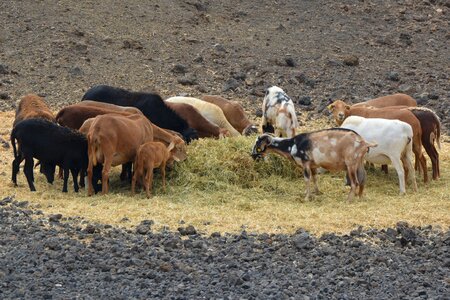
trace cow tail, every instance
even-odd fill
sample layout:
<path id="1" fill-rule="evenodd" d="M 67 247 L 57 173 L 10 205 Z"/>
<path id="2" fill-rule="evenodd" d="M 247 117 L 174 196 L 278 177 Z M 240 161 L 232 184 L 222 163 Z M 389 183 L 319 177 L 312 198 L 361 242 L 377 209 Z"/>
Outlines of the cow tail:
<path id="1" fill-rule="evenodd" d="M 13 149 L 14 158 L 17 159 L 18 157 L 18 155 L 16 145 L 16 128 L 13 128 L 10 138 L 10 139 Z"/>
<path id="2" fill-rule="evenodd" d="M 89 137 L 88 135 L 88 139 L 89 155 L 89 159 L 92 160 L 92 165 L 95 166 L 98 164 L 96 152 L 97 146 L 97 139 L 94 139 L 91 134 Z"/>

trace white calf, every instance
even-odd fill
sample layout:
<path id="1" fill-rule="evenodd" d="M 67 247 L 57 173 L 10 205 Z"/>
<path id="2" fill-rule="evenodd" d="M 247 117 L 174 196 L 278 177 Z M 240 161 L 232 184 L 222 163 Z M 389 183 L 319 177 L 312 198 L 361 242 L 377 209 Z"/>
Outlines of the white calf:
<path id="1" fill-rule="evenodd" d="M 368 162 L 379 164 L 387 164 L 392 163 L 398 174 L 400 190 L 400 194 L 406 193 L 405 184 L 405 173 L 409 176 L 412 183 L 414 191 L 418 191 L 414 172 L 414 168 L 411 162 L 412 158 L 412 142 L 413 134 L 412 127 L 407 123 L 397 120 L 392 120 L 377 118 L 367 118 L 356 116 L 347 117 L 340 127 L 354 130 L 356 132 L 367 141 L 377 143 L 378 146 L 369 150 L 365 157 Z"/>
<path id="2" fill-rule="evenodd" d="M 263 115 L 261 124 L 263 132 L 275 133 L 275 136 L 282 136 L 290 138 L 295 137 L 295 130 L 298 125 L 298 121 L 296 116 L 294 104 L 293 102 L 282 89 L 276 86 L 269 87 L 263 102 L 262 109 Z"/>
<path id="3" fill-rule="evenodd" d="M 197 109 L 203 117 L 207 119 L 207 120 L 221 128 L 227 129 L 232 136 L 240 136 L 241 134 L 229 123 L 220 107 L 214 104 L 201 100 L 197 98 L 176 96 L 177 97 L 172 97 L 165 100 L 165 101 L 173 103 L 183 103 L 191 105 Z"/>

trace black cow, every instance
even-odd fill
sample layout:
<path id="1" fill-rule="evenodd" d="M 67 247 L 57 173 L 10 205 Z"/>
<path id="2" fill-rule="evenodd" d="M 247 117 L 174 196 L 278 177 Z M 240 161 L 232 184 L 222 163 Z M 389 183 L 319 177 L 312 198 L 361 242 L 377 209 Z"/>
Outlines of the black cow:
<path id="1" fill-rule="evenodd" d="M 80 185 L 84 188 L 84 182 L 83 178 L 86 173 L 88 163 L 87 146 L 87 140 L 85 136 L 78 132 L 43 119 L 27 119 L 17 124 L 12 131 L 11 136 L 11 143 L 13 147 L 14 155 L 14 160 L 12 164 L 12 181 L 17 187 L 17 176 L 20 164 L 25 159 L 24 173 L 26 177 L 31 191 L 35 191 L 33 169 L 34 163 L 33 158 L 39 159 L 41 166 L 41 171 L 46 176 L 48 183 L 53 183 L 54 179 L 55 168 L 58 164 L 63 170 L 63 178 L 64 180 L 62 192 L 67 192 L 67 184 L 70 170 L 74 183 L 74 189 L 77 193 L 79 189 L 77 179 L 79 173 L 81 176 Z M 16 149 L 16 140 L 18 146 Z M 97 171 L 97 178 L 99 172 Z"/>
<path id="2" fill-rule="evenodd" d="M 189 127 L 187 122 L 174 111 L 166 105 L 162 98 L 157 94 L 153 93 L 135 92 L 131 92 L 124 89 L 103 85 L 99 85 L 93 87 L 86 92 L 82 98 L 82 100 L 91 100 L 109 103 L 121 106 L 131 106 L 140 109 L 147 118 L 156 125 L 162 128 L 169 129 L 180 133 L 188 144 L 192 139 L 198 139 L 198 135 L 195 129 Z"/>

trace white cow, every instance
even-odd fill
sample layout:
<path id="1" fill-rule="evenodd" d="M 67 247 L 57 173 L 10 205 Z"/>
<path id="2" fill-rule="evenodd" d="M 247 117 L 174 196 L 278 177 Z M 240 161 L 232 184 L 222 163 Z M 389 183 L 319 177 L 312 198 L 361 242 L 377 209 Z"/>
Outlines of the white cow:
<path id="1" fill-rule="evenodd" d="M 203 117 L 207 119 L 207 120 L 221 128 L 224 128 L 228 130 L 231 136 L 240 136 L 241 134 L 229 123 L 220 107 L 216 105 L 202 100 L 197 98 L 189 97 L 175 96 L 177 97 L 172 97 L 165 100 L 165 101 L 173 103 L 183 103 L 191 105 L 197 109 Z"/>
<path id="2" fill-rule="evenodd" d="M 369 162 L 377 164 L 387 164 L 392 163 L 397 172 L 399 178 L 400 194 L 406 194 L 405 181 L 405 171 L 412 183 L 414 191 L 417 191 L 417 187 L 414 170 L 412 163 L 412 142 L 413 134 L 412 127 L 407 123 L 397 120 L 391 120 L 379 118 L 366 118 L 358 116 L 351 116 L 346 118 L 341 127 L 353 130 L 363 137 L 366 141 L 375 143 L 379 146 L 370 149 L 364 158 Z"/>
<path id="3" fill-rule="evenodd" d="M 295 129 L 299 126 L 293 101 L 288 96 L 282 89 L 276 86 L 269 87 L 263 101 L 262 110 L 262 120 L 261 125 L 263 132 L 274 132 L 276 137 L 286 137 L 291 138 L 295 136 Z"/>

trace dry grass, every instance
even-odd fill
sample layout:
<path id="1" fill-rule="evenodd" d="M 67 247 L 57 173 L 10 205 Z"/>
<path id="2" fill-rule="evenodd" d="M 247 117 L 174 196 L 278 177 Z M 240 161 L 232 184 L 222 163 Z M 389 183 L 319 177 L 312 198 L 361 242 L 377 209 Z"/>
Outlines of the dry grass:
<path id="1" fill-rule="evenodd" d="M 382 227 L 391 226 L 401 220 L 417 225 L 432 224 L 448 228 L 450 224 L 450 170 L 450 143 L 442 143 L 441 156 L 441 179 L 425 185 L 418 179 L 419 192 L 415 194 L 409 188 L 406 196 L 398 196 L 398 178 L 391 167 L 387 177 L 378 170 L 370 170 L 364 200 L 355 199 L 351 204 L 345 201 L 349 188 L 344 186 L 343 173 L 319 175 L 319 186 L 324 194 L 304 203 L 304 181 L 299 170 L 283 158 L 272 156 L 266 161 L 254 163 L 249 154 L 255 137 L 241 137 L 221 140 L 199 140 L 189 146 L 189 159 L 168 174 L 168 188 L 166 193 L 162 194 L 159 175 L 155 176 L 154 198 L 147 200 L 143 193 L 131 198 L 129 186 L 120 182 L 118 177 L 120 168 L 115 168 L 111 180 L 111 193 L 106 196 L 87 197 L 84 192 L 77 194 L 71 188 L 68 194 L 62 194 L 62 181 L 57 179 L 53 185 L 48 185 L 42 175 L 35 175 L 37 192 L 31 194 L 22 171 L 18 176 L 19 188 L 13 188 L 10 180 L 12 149 L 0 149 L 0 174 L 1 196 L 15 195 L 16 199 L 27 200 L 40 207 L 47 213 L 61 213 L 66 216 L 82 216 L 92 221 L 123 226 L 133 226 L 145 219 L 153 219 L 158 227 L 166 226 L 175 231 L 181 220 L 193 225 L 203 233 L 219 232 L 237 232 L 244 228 L 252 232 L 290 233 L 301 227 L 315 233 L 332 232 L 345 233 L 359 225 L 366 227 Z M 0 113 L 0 135 L 8 141 L 14 112 Z M 329 127 L 327 120 L 309 121 L 307 130 Z M 120 222 L 126 216 L 131 222 Z"/>

